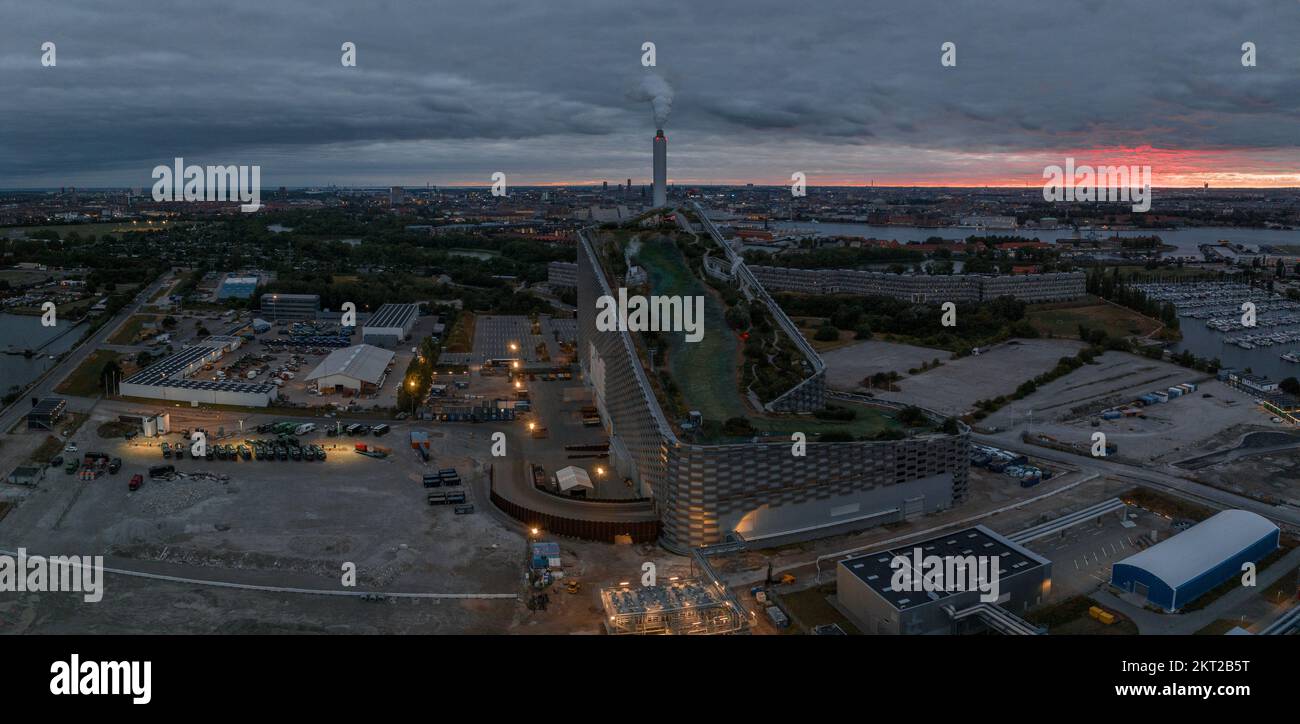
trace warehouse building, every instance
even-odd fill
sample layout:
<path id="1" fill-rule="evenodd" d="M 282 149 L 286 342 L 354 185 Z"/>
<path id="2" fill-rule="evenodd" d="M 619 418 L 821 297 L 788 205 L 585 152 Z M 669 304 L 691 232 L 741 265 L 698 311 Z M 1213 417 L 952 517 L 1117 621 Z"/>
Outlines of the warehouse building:
<path id="1" fill-rule="evenodd" d="M 242 383 L 190 379 L 191 375 L 202 369 L 204 365 L 216 361 L 239 346 L 240 338 L 229 336 L 212 336 L 189 346 L 135 373 L 121 382 L 118 393 L 125 396 L 172 401 L 259 407 L 265 407 L 278 397 L 276 386 L 269 384 Z"/>
<path id="2" fill-rule="evenodd" d="M 17 467 L 7 476 L 6 481 L 10 484 L 16 485 L 35 486 L 43 479 L 46 468 L 46 465 L 22 465 Z"/>
<path id="3" fill-rule="evenodd" d="M 1041 603 L 1051 588 L 1051 564 L 1048 560 L 981 525 L 894 549 L 843 559 L 837 566 L 837 600 L 840 607 L 863 633 L 891 635 L 952 634 L 990 629 L 1007 634 L 1032 634 L 1041 632 L 1018 617 Z M 981 602 L 981 590 L 933 590 L 961 588 L 947 583 L 942 576 L 920 585 L 894 589 L 896 571 L 906 568 L 921 575 L 914 565 L 919 556 L 922 561 L 932 556 L 941 561 L 974 566 L 979 557 L 987 561 L 988 581 L 993 581 L 991 565 L 997 563 L 996 601 Z"/>
<path id="4" fill-rule="evenodd" d="M 573 288 L 577 287 L 578 265 L 573 262 L 554 261 L 548 264 L 548 275 L 547 284 L 554 289 L 565 288 Z"/>
<path id="5" fill-rule="evenodd" d="M 26 415 L 27 429 L 32 430 L 45 430 L 52 431 L 63 416 L 66 410 L 66 400 L 59 398 L 41 398 Z"/>
<path id="6" fill-rule="evenodd" d="M 274 293 L 262 295 L 260 299 L 260 316 L 270 320 L 293 319 L 316 319 L 320 309 L 320 296 L 313 294 L 287 294 Z"/>
<path id="7" fill-rule="evenodd" d="M 942 275 L 906 274 L 850 269 L 808 269 L 760 266 L 751 266 L 750 271 L 768 291 L 784 291 L 807 294 L 847 294 L 888 297 L 923 303 L 970 303 L 1010 296 L 1028 303 L 1067 301 L 1083 297 L 1086 292 L 1086 275 L 1082 272 L 1068 272 L 1013 275 Z"/>
<path id="8" fill-rule="evenodd" d="M 386 347 L 394 347 L 408 339 L 419 315 L 419 308 L 417 304 L 384 304 L 368 319 L 362 328 L 362 343 Z"/>
<path id="9" fill-rule="evenodd" d="M 251 299 L 260 280 L 255 276 L 248 277 L 228 276 L 221 281 L 216 294 L 218 300 L 234 298 L 243 299 Z"/>
<path id="10" fill-rule="evenodd" d="M 1242 563 L 1259 561 L 1278 549 L 1280 544 L 1280 529 L 1257 513 L 1240 510 L 1225 510 L 1190 528 L 1113 565 L 1111 582 L 1113 586 L 1138 595 L 1170 612 L 1177 611 L 1241 572 Z"/>
<path id="11" fill-rule="evenodd" d="M 395 356 L 394 352 L 366 344 L 361 344 L 331 352 L 307 377 L 307 381 L 315 381 L 322 394 L 337 392 L 360 394 L 376 391 L 382 384 L 390 364 Z"/>
<path id="12" fill-rule="evenodd" d="M 792 456 L 789 441 L 697 443 L 668 417 L 638 353 L 638 341 L 627 331 L 605 331 L 596 326 L 597 297 L 615 294 L 616 283 L 600 261 L 601 239 L 580 231 L 578 249 L 577 353 L 583 374 L 601 421 L 610 433 L 610 465 L 619 477 L 632 480 L 636 494 L 653 498 L 662 524 L 660 543 L 675 553 L 737 539 L 756 546 L 774 546 L 908 520 L 955 506 L 966 500 L 969 464 L 969 428 L 959 425 L 956 433 L 924 432 L 903 439 L 808 442 L 805 457 Z M 793 345 L 803 352 L 807 376 L 764 407 L 777 412 L 807 412 L 825 407 L 824 364 L 792 322 L 749 273 L 744 261 L 733 253 L 727 257 L 739 286 L 762 303 Z M 699 209 L 700 218 L 713 235 L 717 231 Z"/>

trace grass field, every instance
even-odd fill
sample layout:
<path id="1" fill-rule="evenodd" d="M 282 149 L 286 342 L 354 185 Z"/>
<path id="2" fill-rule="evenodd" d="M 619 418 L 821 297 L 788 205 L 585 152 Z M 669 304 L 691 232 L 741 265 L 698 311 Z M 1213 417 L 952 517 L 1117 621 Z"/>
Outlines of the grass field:
<path id="1" fill-rule="evenodd" d="M 1159 328 L 1161 323 L 1130 310 L 1106 302 L 1090 295 L 1079 302 L 1054 304 L 1030 305 L 1025 316 L 1041 335 L 1064 338 L 1078 338 L 1078 329 L 1081 324 L 1091 329 L 1102 329 L 1109 337 L 1145 336 Z"/>
<path id="2" fill-rule="evenodd" d="M 0 271 L 0 280 L 8 281 L 11 285 L 16 286 L 33 282 L 40 282 L 52 277 L 58 279 L 71 274 L 67 272 L 48 270 L 5 269 Z"/>
<path id="3" fill-rule="evenodd" d="M 94 396 L 102 392 L 100 381 L 100 376 L 105 365 L 109 362 L 120 362 L 125 355 L 114 351 L 100 349 L 93 352 L 54 389 L 58 392 L 77 396 Z"/>
<path id="4" fill-rule="evenodd" d="M 107 341 L 112 344 L 127 345 L 133 344 L 146 323 L 151 322 L 157 322 L 159 318 L 153 315 L 136 314 L 127 319 Z"/>
<path id="5" fill-rule="evenodd" d="M 638 261 L 646 269 L 652 294 L 689 296 L 702 295 L 704 299 L 704 334 L 701 341 L 688 343 L 683 332 L 667 333 L 669 366 L 673 379 L 681 390 L 688 409 L 700 411 L 706 419 L 721 421 L 734 417 L 748 417 L 753 413 L 741 397 L 737 384 L 739 353 L 739 340 L 726 323 L 724 305 L 691 272 L 680 252 L 673 244 L 661 241 L 645 241 L 637 254 Z"/>
<path id="6" fill-rule="evenodd" d="M 791 317 L 805 338 L 817 352 L 822 353 L 850 345 L 857 341 L 853 331 L 838 330 L 838 339 L 834 341 L 826 341 L 814 339 L 818 329 L 828 319 L 815 317 Z"/>
<path id="7" fill-rule="evenodd" d="M 772 418 L 751 416 L 750 420 L 755 428 L 766 432 L 779 433 L 803 432 L 809 435 L 814 435 L 828 432 L 843 432 L 857 437 L 868 436 L 889 429 L 901 429 L 901 425 L 887 409 L 835 400 L 833 405 L 854 410 L 857 416 L 851 421 L 820 420 L 810 416 Z"/>

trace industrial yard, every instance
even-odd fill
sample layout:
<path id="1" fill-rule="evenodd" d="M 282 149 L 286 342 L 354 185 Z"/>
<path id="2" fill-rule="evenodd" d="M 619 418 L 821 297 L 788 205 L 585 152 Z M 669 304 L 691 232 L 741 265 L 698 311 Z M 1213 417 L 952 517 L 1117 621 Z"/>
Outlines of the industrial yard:
<path id="1" fill-rule="evenodd" d="M 339 591 L 343 563 L 356 563 L 357 589 L 416 593 L 505 595 L 509 599 L 394 599 L 379 604 L 301 594 L 238 591 L 164 583 L 125 576 L 109 577 L 110 591 L 124 590 L 99 607 L 63 602 L 35 611 L 31 601 L 0 604 L 0 618 L 31 632 L 95 629 L 209 632 L 408 632 L 425 626 L 446 633 L 499 632 L 536 623 L 545 631 L 562 620 L 559 614 L 534 619 L 513 596 L 521 593 L 518 574 L 526 537 L 485 500 L 491 426 L 395 424 L 386 435 L 327 435 L 324 426 L 301 436 L 301 444 L 322 447 L 326 460 L 194 459 L 177 432 L 153 439 L 100 438 L 95 432 L 123 403 L 103 403 L 68 443 L 123 460 L 120 472 L 87 479 L 52 468 L 39 488 L 10 488 L 18 504 L 3 520 L 4 538 L 38 552 L 103 553 L 110 567 L 214 581 Z M 239 424 L 229 413 L 178 410 L 172 425 L 200 426 L 214 433 L 213 443 L 235 445 L 278 437 L 254 428 L 279 418 L 242 416 L 246 434 L 233 434 Z M 471 512 L 458 514 L 451 506 L 428 505 L 422 475 L 445 468 L 457 469 Z M 642 554 L 628 548 L 565 542 L 587 552 L 564 554 L 575 573 L 631 554 L 625 570 L 636 571 Z M 155 604 L 133 617 L 131 602 L 147 591 L 188 614 L 173 618 Z M 424 431 L 430 444 L 427 463 L 407 443 L 411 431 Z M 150 477 L 150 469 L 168 464 L 183 476 Z M 162 444 L 186 448 L 185 457 L 163 457 Z M 358 443 L 387 453 L 382 458 L 356 454 Z M 137 473 L 146 478 L 139 490 L 128 491 L 127 480 Z M 577 626 L 598 627 L 583 605 Z M 356 621 L 358 605 L 380 614 Z"/>

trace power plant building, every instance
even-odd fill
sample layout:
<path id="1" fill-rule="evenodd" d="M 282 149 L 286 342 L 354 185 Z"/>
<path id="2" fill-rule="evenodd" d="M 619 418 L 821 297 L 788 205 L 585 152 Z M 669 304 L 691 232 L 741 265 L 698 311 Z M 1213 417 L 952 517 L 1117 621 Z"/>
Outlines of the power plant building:
<path id="1" fill-rule="evenodd" d="M 667 174 L 666 165 L 667 141 L 662 129 L 658 130 L 653 142 L 653 186 L 652 205 L 656 208 L 667 206 Z"/>
<path id="2" fill-rule="evenodd" d="M 969 458 L 969 429 L 960 424 L 957 433 L 928 432 L 897 440 L 807 443 L 805 457 L 792 456 L 790 441 L 702 444 L 680 436 L 664 412 L 637 351 L 637 342 L 628 331 L 600 331 L 596 325 L 596 298 L 614 293 L 590 234 L 582 232 L 578 244 L 578 355 L 585 382 L 592 387 L 595 405 L 610 435 L 610 461 L 621 476 L 628 477 L 642 494 L 653 498 L 662 526 L 661 543 L 674 552 L 733 539 L 776 545 L 911 519 L 954 506 L 966 499 Z M 771 412 L 808 411 L 824 407 L 824 365 L 810 347 L 806 348 L 810 376 L 767 406 Z M 771 301 L 732 250 L 727 250 L 746 292 L 763 304 Z M 783 330 L 793 330 L 792 343 L 806 342 L 773 301 L 768 311 Z M 707 230 L 714 235 L 716 229 L 696 206 Z"/>
<path id="3" fill-rule="evenodd" d="M 841 560 L 836 566 L 837 602 L 863 634 L 890 635 L 958 634 L 986 628 L 1006 634 L 1038 634 L 1038 630 L 1019 617 L 1042 602 L 1051 589 L 1051 561 L 981 525 L 904 546 Z M 998 566 L 996 599 L 984 602 L 980 587 L 992 591 L 992 575 L 973 587 L 966 581 L 946 580 L 941 576 L 931 582 L 944 590 L 928 591 L 916 584 L 926 569 L 917 570 L 914 562 L 931 556 L 956 570 L 975 572 L 979 570 L 978 558 L 984 558 L 986 574 L 994 563 Z M 907 576 L 895 577 L 903 568 L 909 569 Z M 900 589 L 893 584 L 906 582 Z"/>

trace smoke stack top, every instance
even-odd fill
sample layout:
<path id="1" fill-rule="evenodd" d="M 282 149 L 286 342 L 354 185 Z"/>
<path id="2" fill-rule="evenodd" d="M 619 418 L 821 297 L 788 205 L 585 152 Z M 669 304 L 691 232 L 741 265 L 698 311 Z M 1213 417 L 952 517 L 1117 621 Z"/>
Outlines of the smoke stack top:
<path id="1" fill-rule="evenodd" d="M 662 129 L 665 125 L 672 108 L 674 89 L 663 77 L 655 73 L 650 73 L 643 76 L 638 95 L 644 100 L 649 101 L 652 107 L 656 128 Z"/>

